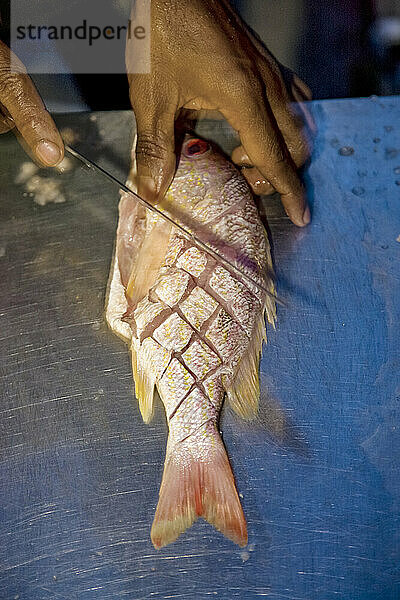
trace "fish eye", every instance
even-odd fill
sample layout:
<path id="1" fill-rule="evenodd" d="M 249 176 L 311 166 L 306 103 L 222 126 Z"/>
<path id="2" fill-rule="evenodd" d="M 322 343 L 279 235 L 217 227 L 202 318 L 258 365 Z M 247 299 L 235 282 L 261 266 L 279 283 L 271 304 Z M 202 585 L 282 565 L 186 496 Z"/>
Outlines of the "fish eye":
<path id="1" fill-rule="evenodd" d="M 194 138 L 196 139 L 191 139 L 186 142 L 183 147 L 183 153 L 186 157 L 191 158 L 197 158 L 203 155 L 210 150 L 211 147 L 209 143 L 202 139 Z"/>

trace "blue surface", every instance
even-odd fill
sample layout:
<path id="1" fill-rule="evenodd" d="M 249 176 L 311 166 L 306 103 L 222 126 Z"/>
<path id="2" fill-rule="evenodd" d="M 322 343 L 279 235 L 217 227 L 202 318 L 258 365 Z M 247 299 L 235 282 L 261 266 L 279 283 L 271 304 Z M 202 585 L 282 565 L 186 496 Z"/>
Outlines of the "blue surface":
<path id="1" fill-rule="evenodd" d="M 150 543 L 149 530 L 156 505 L 166 438 L 165 420 L 160 407 L 151 426 L 142 424 L 133 397 L 128 353 L 122 343 L 108 332 L 101 317 L 116 218 L 115 192 L 89 174 L 81 181 L 77 175 L 67 204 L 37 208 L 14 187 L 9 174 L 1 173 L 3 195 L 0 231 L 5 250 L 0 261 L 0 324 L 2 381 L 0 491 L 1 520 L 0 599 L 40 600 L 145 599 L 271 598 L 275 600 L 397 600 L 400 596 L 400 368 L 400 207 L 400 98 L 313 102 L 318 131 L 313 161 L 305 175 L 313 210 L 313 223 L 304 231 L 291 226 L 275 200 L 268 209 L 280 294 L 288 300 L 288 308 L 279 308 L 277 328 L 270 331 L 261 366 L 263 390 L 259 422 L 246 426 L 226 409 L 221 424 L 248 522 L 250 547 L 241 551 L 202 521 L 172 545 L 157 553 Z M 105 131 L 112 121 L 113 151 L 91 138 L 86 143 L 109 157 L 127 155 L 126 113 L 99 117 Z M 0 140 L 0 158 L 17 163 L 25 158 L 9 137 Z M 89 116 L 69 117 L 68 124 L 83 124 Z M 353 147 L 354 153 L 343 157 L 341 147 Z"/>

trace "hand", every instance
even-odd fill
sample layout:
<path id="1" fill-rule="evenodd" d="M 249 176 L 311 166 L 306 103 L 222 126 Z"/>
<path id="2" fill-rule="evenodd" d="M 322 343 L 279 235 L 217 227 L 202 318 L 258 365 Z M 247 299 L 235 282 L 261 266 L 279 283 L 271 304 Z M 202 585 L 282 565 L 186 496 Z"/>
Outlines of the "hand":
<path id="1" fill-rule="evenodd" d="M 62 160 L 64 151 L 62 139 L 50 115 L 47 111 L 31 79 L 27 74 L 24 66 L 5 44 L 0 41 L 0 133 L 4 133 L 15 127 L 18 131 L 29 148 L 42 165 L 49 166 L 55 166 Z M 12 62 L 12 73 L 11 70 L 11 58 Z"/>
<path id="2" fill-rule="evenodd" d="M 303 130 L 304 121 L 292 110 L 290 102 L 311 99 L 310 91 L 298 77 L 292 74 L 289 90 L 284 83 L 285 71 L 235 13 L 227 0 L 152 0 L 151 7 L 151 74 L 134 74 L 134 57 L 127 42 L 126 59 L 132 106 L 136 115 L 138 137 L 136 151 L 138 192 L 154 203 L 162 199 L 174 175 L 176 166 L 174 130 L 176 120 L 183 109 L 196 110 L 218 110 L 239 133 L 241 144 L 233 153 L 232 157 L 257 193 L 279 192 L 285 209 L 290 219 L 298 226 L 305 226 L 311 220 L 304 190 L 296 170 L 309 158 L 309 146 Z"/>

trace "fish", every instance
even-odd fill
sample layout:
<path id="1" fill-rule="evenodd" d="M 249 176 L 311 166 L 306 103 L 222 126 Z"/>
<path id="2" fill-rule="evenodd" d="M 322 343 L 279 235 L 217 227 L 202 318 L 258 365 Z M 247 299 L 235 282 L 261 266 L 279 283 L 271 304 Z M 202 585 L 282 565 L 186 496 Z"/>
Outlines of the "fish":
<path id="1" fill-rule="evenodd" d="M 156 207 L 194 234 L 188 236 L 160 216 L 147 209 L 129 193 L 121 192 L 115 250 L 110 275 L 106 315 L 108 326 L 129 345 L 136 396 L 143 420 L 148 423 L 153 416 L 155 389 L 164 405 L 169 430 L 163 475 L 150 536 L 154 547 L 158 549 L 174 541 L 201 516 L 230 540 L 243 548 L 248 543 L 247 526 L 228 456 L 219 431 L 219 416 L 225 399 L 240 417 L 250 420 L 257 415 L 259 398 L 259 365 L 263 343 L 266 339 L 266 320 L 273 326 L 276 318 L 275 291 L 270 245 L 249 187 L 242 174 L 214 144 L 197 136 L 185 135 L 175 176 L 164 198 Z M 210 254 L 195 242 L 198 238 L 214 251 Z M 130 178 L 126 186 L 133 188 L 133 182 Z"/>

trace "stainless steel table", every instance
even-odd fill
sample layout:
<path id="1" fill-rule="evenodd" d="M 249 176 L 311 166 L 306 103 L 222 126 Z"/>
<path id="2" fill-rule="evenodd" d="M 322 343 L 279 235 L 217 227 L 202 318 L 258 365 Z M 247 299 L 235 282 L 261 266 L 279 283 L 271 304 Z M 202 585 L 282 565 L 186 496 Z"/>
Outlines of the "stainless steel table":
<path id="1" fill-rule="evenodd" d="M 270 597 L 274 600 L 394 600 L 400 598 L 400 340 L 400 98 L 314 102 L 311 106 L 319 128 L 313 160 L 305 176 L 313 211 L 313 224 L 305 230 L 296 229 L 284 215 L 276 198 L 267 206 L 280 293 L 289 305 L 278 310 L 277 329 L 270 331 L 261 366 L 263 389 L 260 417 L 256 424 L 246 426 L 226 409 L 221 423 L 249 526 L 249 547 L 242 551 L 201 520 L 171 546 L 155 552 L 148 537 L 161 479 L 167 426 L 160 406 L 150 426 L 142 424 L 132 392 L 130 365 L 126 347 L 108 331 L 103 318 L 103 304 L 117 216 L 118 191 L 92 174 L 73 173 L 64 179 L 66 203 L 38 206 L 13 182 L 25 157 L 11 134 L 0 138 L 0 350 L 1 354 L 0 457 L 0 598 L 6 600 L 221 599 Z M 78 133 L 77 147 L 120 177 L 126 177 L 132 125 L 129 112 L 65 115 L 58 120 Z M 204 122 L 200 130 L 221 143 L 228 151 L 234 142 L 231 132 L 221 124 Z"/>

